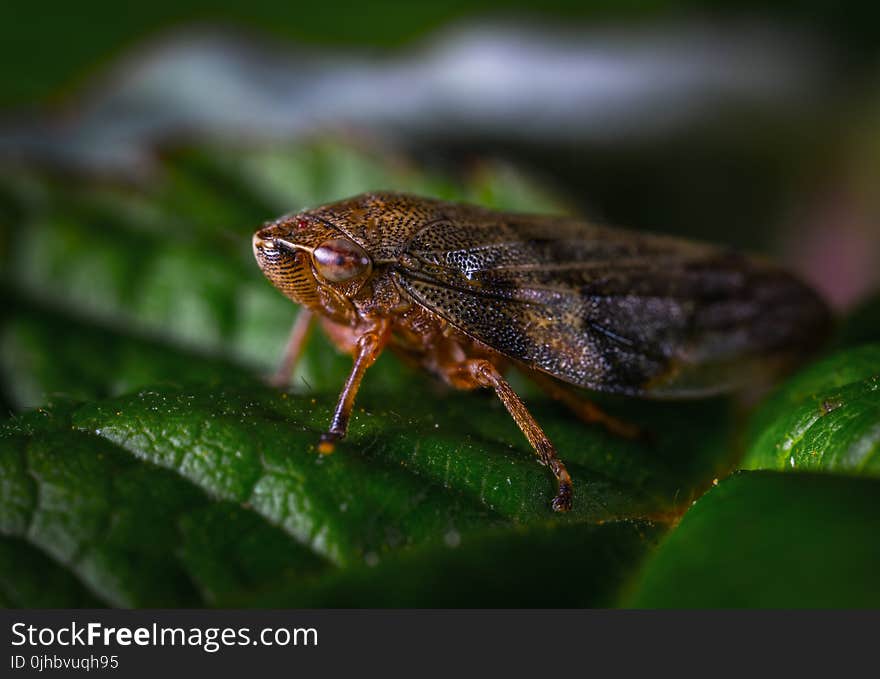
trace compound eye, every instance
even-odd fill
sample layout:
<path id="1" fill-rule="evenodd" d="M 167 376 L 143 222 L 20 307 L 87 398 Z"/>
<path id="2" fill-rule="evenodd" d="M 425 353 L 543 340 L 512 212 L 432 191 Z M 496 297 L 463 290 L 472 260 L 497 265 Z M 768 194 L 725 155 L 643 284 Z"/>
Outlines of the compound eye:
<path id="1" fill-rule="evenodd" d="M 326 279 L 332 282 L 345 282 L 353 279 L 364 273 L 370 266 L 371 260 L 363 249 L 353 242 L 345 238 L 334 238 L 323 243 L 313 251 L 313 257 L 317 271 Z"/>

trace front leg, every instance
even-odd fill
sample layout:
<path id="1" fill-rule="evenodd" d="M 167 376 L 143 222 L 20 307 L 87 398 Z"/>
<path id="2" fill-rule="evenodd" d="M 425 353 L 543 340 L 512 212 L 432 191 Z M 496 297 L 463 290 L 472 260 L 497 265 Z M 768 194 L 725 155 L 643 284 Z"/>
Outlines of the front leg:
<path id="1" fill-rule="evenodd" d="M 352 369 L 340 394 L 331 422 L 329 430 L 321 435 L 318 447 L 319 452 L 323 454 L 331 453 L 335 446 L 335 442 L 343 438 L 346 434 L 355 399 L 365 372 L 375 361 L 381 353 L 388 341 L 390 329 L 390 325 L 386 319 L 378 319 L 357 337 L 354 349 L 354 361 Z"/>
<path id="2" fill-rule="evenodd" d="M 497 369 L 490 361 L 483 359 L 470 359 L 446 369 L 450 383 L 461 388 L 471 388 L 475 386 L 489 387 L 493 389 L 533 448 L 540 464 L 548 466 L 557 481 L 557 493 L 551 504 L 553 511 L 566 512 L 572 508 L 572 480 L 564 464 L 557 456 L 555 447 L 519 397 Z"/>

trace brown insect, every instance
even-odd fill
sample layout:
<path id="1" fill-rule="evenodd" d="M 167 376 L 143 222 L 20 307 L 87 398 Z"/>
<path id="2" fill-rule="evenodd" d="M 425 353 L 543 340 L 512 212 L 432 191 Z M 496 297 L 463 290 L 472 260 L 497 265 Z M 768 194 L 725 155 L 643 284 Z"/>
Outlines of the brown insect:
<path id="1" fill-rule="evenodd" d="M 521 369 L 586 421 L 600 422 L 619 434 L 634 435 L 635 428 L 609 416 L 579 395 L 573 387 L 653 398 L 699 397 L 737 388 L 771 366 L 789 362 L 824 335 L 830 319 L 825 305 L 810 289 L 785 272 L 762 261 L 708 245 L 598 226 L 572 219 L 508 213 L 402 194 L 370 193 L 267 223 L 253 237 L 254 254 L 263 272 L 280 291 L 305 307 L 297 318 L 277 381 L 286 382 L 305 341 L 315 313 L 335 345 L 354 356 L 354 365 L 343 388 L 328 431 L 320 437 L 319 450 L 326 453 L 344 436 L 362 377 L 386 346 L 456 388 L 492 387 L 543 463 L 550 468 L 559 486 L 551 508 L 566 512 L 572 505 L 572 481 L 550 440 L 502 375 L 510 365 Z"/>

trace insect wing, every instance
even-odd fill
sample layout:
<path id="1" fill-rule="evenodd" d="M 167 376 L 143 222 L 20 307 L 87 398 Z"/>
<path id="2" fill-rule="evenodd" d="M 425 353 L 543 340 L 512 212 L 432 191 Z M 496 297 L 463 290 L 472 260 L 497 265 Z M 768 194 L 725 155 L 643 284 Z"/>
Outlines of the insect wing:
<path id="1" fill-rule="evenodd" d="M 817 337 L 826 322 L 825 308 L 810 290 L 783 272 L 748 258 L 701 244 L 591 225 L 573 220 L 502 214 L 456 207 L 449 220 L 428 225 L 412 238 L 395 274 L 399 285 L 422 305 L 436 313 L 465 334 L 529 368 L 539 370 L 577 386 L 603 391 L 660 396 L 694 396 L 726 390 L 749 378 L 747 364 L 764 362 L 772 355 Z"/>

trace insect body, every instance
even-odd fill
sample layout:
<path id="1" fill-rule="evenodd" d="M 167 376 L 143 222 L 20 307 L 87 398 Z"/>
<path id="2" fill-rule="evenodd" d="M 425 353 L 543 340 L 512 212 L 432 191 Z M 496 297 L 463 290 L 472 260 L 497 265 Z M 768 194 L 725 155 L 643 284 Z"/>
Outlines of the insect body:
<path id="1" fill-rule="evenodd" d="M 552 444 L 502 374 L 511 364 L 525 371 L 584 418 L 625 434 L 633 429 L 608 416 L 573 392 L 572 387 L 656 398 L 702 396 L 734 389 L 766 366 L 791 360 L 825 334 L 829 319 L 826 307 L 810 289 L 773 265 L 712 246 L 598 226 L 571 219 L 507 213 L 401 194 L 366 194 L 295 215 L 284 216 L 260 229 L 253 237 L 254 253 L 262 271 L 280 291 L 306 308 L 298 317 L 280 376 L 286 378 L 302 346 L 315 313 L 333 342 L 354 356 L 354 365 L 340 396 L 329 430 L 321 438 L 319 449 L 327 453 L 345 433 L 357 391 L 365 372 L 386 346 L 458 389 L 493 388 L 557 483 L 552 509 L 567 512 L 572 502 L 572 482 Z"/>

